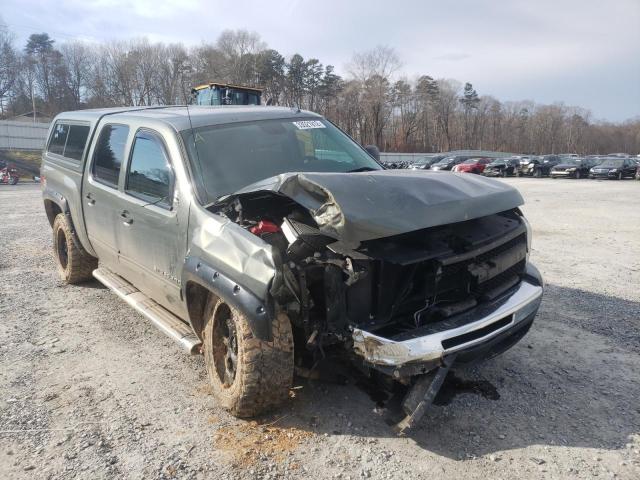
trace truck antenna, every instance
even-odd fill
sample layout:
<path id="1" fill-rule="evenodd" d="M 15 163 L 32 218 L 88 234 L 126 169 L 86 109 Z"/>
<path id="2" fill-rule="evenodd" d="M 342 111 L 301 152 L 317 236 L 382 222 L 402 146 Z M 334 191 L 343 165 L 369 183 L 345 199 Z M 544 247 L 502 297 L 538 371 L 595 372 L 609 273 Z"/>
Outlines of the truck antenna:
<path id="1" fill-rule="evenodd" d="M 189 110 L 189 103 L 186 92 L 185 88 L 184 77 L 185 72 L 189 73 L 192 72 L 192 68 L 190 64 L 186 63 L 179 68 L 181 76 L 182 91 L 184 98 L 187 115 L 190 127 L 191 136 L 192 138 L 196 156 L 196 160 L 200 169 L 201 167 L 198 148 L 196 136 Z"/>

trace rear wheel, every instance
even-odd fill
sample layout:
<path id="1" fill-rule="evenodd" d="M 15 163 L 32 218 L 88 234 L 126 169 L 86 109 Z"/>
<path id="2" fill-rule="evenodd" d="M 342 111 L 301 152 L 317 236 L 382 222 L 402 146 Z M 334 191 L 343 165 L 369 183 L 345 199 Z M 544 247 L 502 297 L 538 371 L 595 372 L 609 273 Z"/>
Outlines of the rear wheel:
<path id="1" fill-rule="evenodd" d="M 55 218 L 53 226 L 53 246 L 59 275 L 64 282 L 70 284 L 80 283 L 91 278 L 93 270 L 97 268 L 98 264 L 98 260 L 90 255 L 73 241 L 71 228 L 65 214 L 60 213 Z"/>
<path id="2" fill-rule="evenodd" d="M 617 176 L 617 180 L 622 180 L 623 178 L 622 172 L 619 172 Z"/>
<path id="3" fill-rule="evenodd" d="M 501 176 L 503 177 L 507 177 L 508 173 L 506 169 L 503 169 L 501 172 Z"/>
<path id="4" fill-rule="evenodd" d="M 238 310 L 211 295 L 206 308 L 207 323 L 203 332 L 203 349 L 206 365 L 214 396 L 220 405 L 238 417 L 250 417 L 258 415 L 278 406 L 286 400 L 293 380 L 294 362 L 293 338 L 290 321 L 286 315 L 278 314 L 272 323 L 273 340 L 269 342 L 255 338 L 244 315 Z"/>
<path id="5" fill-rule="evenodd" d="M 534 173 L 534 177 L 539 178 L 543 177 L 542 176 L 542 171 L 540 169 L 536 169 Z"/>
<path id="6" fill-rule="evenodd" d="M 11 180 L 11 185 L 16 185 L 18 183 L 19 179 L 19 177 L 12 177 Z"/>
<path id="7" fill-rule="evenodd" d="M 578 169 L 575 174 L 575 178 L 578 179 L 582 178 L 581 177 L 581 173 Z"/>

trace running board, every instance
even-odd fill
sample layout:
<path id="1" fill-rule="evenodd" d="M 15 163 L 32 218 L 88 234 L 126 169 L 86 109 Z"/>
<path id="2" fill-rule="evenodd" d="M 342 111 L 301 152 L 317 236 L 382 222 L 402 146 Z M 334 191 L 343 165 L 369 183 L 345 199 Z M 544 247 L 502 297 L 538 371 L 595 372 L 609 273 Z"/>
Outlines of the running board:
<path id="1" fill-rule="evenodd" d="M 141 292 L 134 286 L 123 278 L 107 269 L 103 268 L 99 268 L 93 271 L 93 276 L 101 283 L 111 290 L 123 300 L 148 319 L 160 330 L 172 339 L 177 342 L 190 354 L 196 354 L 200 352 L 201 341 L 194 333 L 188 324 L 187 324 L 153 300 Z"/>

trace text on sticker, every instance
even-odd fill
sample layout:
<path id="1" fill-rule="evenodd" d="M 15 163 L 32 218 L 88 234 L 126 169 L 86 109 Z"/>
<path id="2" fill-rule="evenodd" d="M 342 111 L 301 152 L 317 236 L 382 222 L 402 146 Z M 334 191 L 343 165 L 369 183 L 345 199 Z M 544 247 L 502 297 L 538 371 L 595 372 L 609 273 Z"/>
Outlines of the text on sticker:
<path id="1" fill-rule="evenodd" d="M 320 121 L 314 120 L 310 120 L 308 121 L 300 121 L 292 122 L 297 128 L 302 130 L 311 129 L 322 128 L 326 128 L 324 124 Z"/>

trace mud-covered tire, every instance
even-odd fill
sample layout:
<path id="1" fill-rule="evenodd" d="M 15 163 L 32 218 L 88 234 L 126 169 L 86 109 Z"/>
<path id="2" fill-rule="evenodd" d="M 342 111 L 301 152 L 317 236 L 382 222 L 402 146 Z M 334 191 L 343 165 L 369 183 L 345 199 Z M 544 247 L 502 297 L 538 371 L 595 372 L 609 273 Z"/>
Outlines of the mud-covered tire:
<path id="1" fill-rule="evenodd" d="M 98 267 L 98 260 L 90 255 L 73 241 L 71 228 L 65 215 L 61 213 L 55 217 L 53 225 L 53 246 L 58 272 L 62 280 L 68 284 L 75 284 L 91 279 L 93 270 Z"/>
<path id="2" fill-rule="evenodd" d="M 279 406 L 287 399 L 293 379 L 294 365 L 294 345 L 290 321 L 286 315 L 278 314 L 272 323 L 273 340 L 269 342 L 255 338 L 244 315 L 238 310 L 211 295 L 204 312 L 207 322 L 203 331 L 203 351 L 206 365 L 214 396 L 221 406 L 237 417 L 246 418 L 259 415 Z M 226 362 L 224 355 L 229 347 L 228 339 L 225 344 L 221 339 L 225 335 L 223 331 L 229 320 L 235 328 L 236 361 L 233 381 L 229 384 L 228 379 L 223 372 Z"/>

